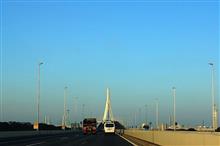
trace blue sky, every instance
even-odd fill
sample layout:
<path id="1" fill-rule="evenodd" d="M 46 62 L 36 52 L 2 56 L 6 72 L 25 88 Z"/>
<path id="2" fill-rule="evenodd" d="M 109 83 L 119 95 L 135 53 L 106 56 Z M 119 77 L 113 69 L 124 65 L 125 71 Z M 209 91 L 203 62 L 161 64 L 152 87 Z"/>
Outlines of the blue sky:
<path id="1" fill-rule="evenodd" d="M 102 118 L 104 109 L 106 87 L 111 89 L 113 113 L 116 118 L 127 119 L 131 120 L 136 112 L 146 104 L 149 104 L 149 121 L 155 122 L 154 109 L 155 98 L 158 98 L 160 107 L 160 122 L 168 122 L 168 117 L 172 110 L 172 87 L 177 86 L 177 121 L 186 125 L 194 125 L 203 121 L 209 124 L 211 115 L 210 70 L 208 64 L 209 60 L 215 63 L 216 71 L 216 78 L 218 78 L 219 56 L 219 5 L 218 1 L 204 2 L 183 2 L 178 1 L 167 2 L 103 2 L 23 2 L 3 1 L 3 33 L 3 55 L 3 113 L 4 120 L 29 121 L 33 122 L 36 118 L 37 65 L 40 60 L 44 62 L 41 69 L 42 76 L 41 81 L 41 116 L 48 115 L 55 124 L 60 122 L 63 111 L 63 98 L 64 86 L 68 86 L 68 105 L 72 120 L 75 120 L 73 109 L 74 97 L 78 97 L 77 102 L 77 121 L 82 116 L 82 104 L 85 104 L 85 115 Z"/>

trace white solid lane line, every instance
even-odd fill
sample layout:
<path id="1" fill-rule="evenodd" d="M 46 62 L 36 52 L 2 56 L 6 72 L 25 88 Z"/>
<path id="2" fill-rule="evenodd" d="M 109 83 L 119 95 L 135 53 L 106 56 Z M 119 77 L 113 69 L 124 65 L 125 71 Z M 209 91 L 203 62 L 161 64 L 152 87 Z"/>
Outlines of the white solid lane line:
<path id="1" fill-rule="evenodd" d="M 25 145 L 28 146 L 32 146 L 39 145 L 44 143 L 46 142 L 38 142 L 40 143 L 36 143 Z"/>
<path id="2" fill-rule="evenodd" d="M 119 136 L 134 146 L 139 146 L 137 145 L 124 137 L 118 134 L 117 135 Z"/>

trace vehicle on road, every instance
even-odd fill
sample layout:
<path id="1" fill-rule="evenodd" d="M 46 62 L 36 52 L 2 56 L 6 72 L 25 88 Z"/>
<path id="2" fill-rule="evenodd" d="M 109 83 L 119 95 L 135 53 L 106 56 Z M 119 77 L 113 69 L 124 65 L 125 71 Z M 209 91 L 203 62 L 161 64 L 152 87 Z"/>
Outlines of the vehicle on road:
<path id="1" fill-rule="evenodd" d="M 83 120 L 83 124 L 82 129 L 84 135 L 87 134 L 91 134 L 89 133 L 93 134 L 96 134 L 97 130 L 97 123 L 96 118 L 86 118 Z"/>
<path id="2" fill-rule="evenodd" d="M 104 124 L 104 131 L 107 135 L 107 133 L 111 133 L 114 134 L 115 132 L 115 126 L 114 122 L 110 121 L 106 121 Z"/>

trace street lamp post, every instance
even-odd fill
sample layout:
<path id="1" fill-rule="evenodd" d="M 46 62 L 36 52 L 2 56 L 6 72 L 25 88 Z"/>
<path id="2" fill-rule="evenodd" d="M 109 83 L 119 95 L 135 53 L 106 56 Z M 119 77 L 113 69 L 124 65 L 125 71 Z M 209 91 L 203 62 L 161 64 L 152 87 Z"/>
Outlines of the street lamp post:
<path id="1" fill-rule="evenodd" d="M 141 112 L 141 108 L 139 108 L 138 111 L 138 122 L 139 126 L 141 126 L 142 120 Z"/>
<path id="2" fill-rule="evenodd" d="M 137 115 L 135 110 L 134 115 L 134 127 L 137 128 Z"/>
<path id="3" fill-rule="evenodd" d="M 84 118 L 85 106 L 85 104 L 82 104 L 82 121 Z"/>
<path id="4" fill-rule="evenodd" d="M 39 114 L 40 110 L 40 67 L 43 63 L 44 62 L 40 62 L 38 65 L 38 90 L 37 103 L 37 131 L 39 131 L 39 124 L 40 118 Z"/>
<path id="5" fill-rule="evenodd" d="M 159 129 L 159 106 L 158 99 L 156 99 L 156 129 Z"/>
<path id="6" fill-rule="evenodd" d="M 77 122 L 77 101 L 78 97 L 73 97 L 73 98 L 75 101 L 73 105 L 74 107 L 73 108 L 73 115 L 74 113 L 73 119 L 74 121 L 74 115 L 75 117 L 75 122 Z M 74 106 L 74 105 L 75 105 L 76 106 Z"/>
<path id="7" fill-rule="evenodd" d="M 67 114 L 67 118 L 66 116 L 67 120 L 67 125 L 68 127 L 71 126 L 70 117 L 69 119 L 69 114 L 70 110 L 68 109 L 66 110 Z"/>
<path id="8" fill-rule="evenodd" d="M 214 91 L 214 64 L 213 63 L 209 63 L 209 64 L 211 67 L 211 93 L 212 97 L 211 95 L 212 100 L 211 98 L 212 102 L 211 106 L 212 108 L 212 117 L 211 115 L 212 119 L 212 125 L 213 131 L 216 127 L 215 120 L 215 106 Z"/>
<path id="9" fill-rule="evenodd" d="M 146 103 L 145 107 L 146 115 L 145 114 L 146 118 L 145 120 L 147 121 L 145 121 L 147 125 L 148 123 L 148 107 Z"/>
<path id="10" fill-rule="evenodd" d="M 171 88 L 173 89 L 173 126 L 175 132 L 176 130 L 176 88 L 175 87 Z"/>
<path id="11" fill-rule="evenodd" d="M 63 130 L 65 130 L 66 124 L 66 100 L 67 90 L 67 86 L 65 86 L 64 89 L 64 109 L 63 122 Z"/>

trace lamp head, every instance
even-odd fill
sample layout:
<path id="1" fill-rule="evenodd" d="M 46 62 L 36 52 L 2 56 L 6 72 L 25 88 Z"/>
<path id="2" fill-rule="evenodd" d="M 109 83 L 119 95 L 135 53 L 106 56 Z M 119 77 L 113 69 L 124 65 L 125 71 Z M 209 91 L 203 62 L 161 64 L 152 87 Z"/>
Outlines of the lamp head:
<path id="1" fill-rule="evenodd" d="M 210 62 L 211 63 L 207 63 L 212 66 L 214 65 L 214 64 Z"/>

